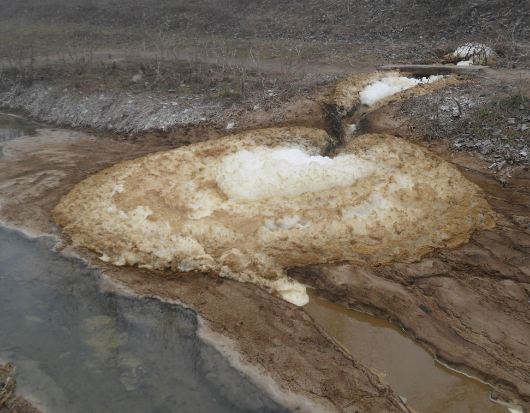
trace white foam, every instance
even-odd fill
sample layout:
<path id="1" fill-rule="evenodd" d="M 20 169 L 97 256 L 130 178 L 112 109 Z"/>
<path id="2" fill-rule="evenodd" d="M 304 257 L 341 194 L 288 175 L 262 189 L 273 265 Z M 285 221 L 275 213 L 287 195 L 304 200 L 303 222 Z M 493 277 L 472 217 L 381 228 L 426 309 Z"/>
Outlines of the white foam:
<path id="1" fill-rule="evenodd" d="M 373 172 L 374 164 L 358 158 L 353 155 L 343 155 L 332 158 L 308 155 L 299 149 L 259 149 L 251 152 L 244 150 L 224 158 L 217 171 L 217 182 L 222 191 L 231 199 L 254 200 L 280 196 L 288 199 L 304 193 L 321 191 L 337 187 L 344 187 L 350 185 L 361 177 L 369 175 Z"/>
<path id="2" fill-rule="evenodd" d="M 235 136 L 152 155 L 116 166 L 110 171 L 90 177 L 64 197 L 54 211 L 57 220 L 73 237 L 74 242 L 97 251 L 103 260 L 119 265 L 136 265 L 146 268 L 209 272 L 244 282 L 252 282 L 300 306 L 307 301 L 305 287 L 289 278 L 283 269 L 308 264 L 344 261 L 369 261 L 376 264 L 396 260 L 415 260 L 431 247 L 460 245 L 463 234 L 469 234 L 476 227 L 490 227 L 489 207 L 476 188 L 461 176 L 456 169 L 406 141 L 387 136 L 369 135 L 358 137 L 335 158 L 314 155 L 318 152 L 307 145 L 272 147 L 257 143 L 245 135 Z M 119 196 L 115 188 L 120 185 L 124 188 Z"/>
<path id="3" fill-rule="evenodd" d="M 432 83 L 442 78 L 442 75 L 433 75 L 429 77 L 424 77 L 421 79 L 393 76 L 386 77 L 367 86 L 364 90 L 360 92 L 360 97 L 361 103 L 371 107 L 377 102 L 387 97 L 420 84 L 428 83 Z"/>

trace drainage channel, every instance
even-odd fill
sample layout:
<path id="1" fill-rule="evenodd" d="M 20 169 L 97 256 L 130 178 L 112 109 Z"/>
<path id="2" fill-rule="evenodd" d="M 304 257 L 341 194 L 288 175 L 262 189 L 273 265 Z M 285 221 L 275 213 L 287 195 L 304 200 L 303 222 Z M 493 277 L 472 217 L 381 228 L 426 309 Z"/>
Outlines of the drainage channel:
<path id="1" fill-rule="evenodd" d="M 508 408 L 488 400 L 491 387 L 476 380 L 455 372 L 436 362 L 428 351 L 420 344 L 412 339 L 398 326 L 384 319 L 348 309 L 341 305 L 316 298 L 314 290 L 309 290 L 311 300 L 304 308 L 321 326 L 329 334 L 344 346 L 359 362 L 375 371 L 399 395 L 407 399 L 407 404 L 421 413 L 508 413 Z"/>

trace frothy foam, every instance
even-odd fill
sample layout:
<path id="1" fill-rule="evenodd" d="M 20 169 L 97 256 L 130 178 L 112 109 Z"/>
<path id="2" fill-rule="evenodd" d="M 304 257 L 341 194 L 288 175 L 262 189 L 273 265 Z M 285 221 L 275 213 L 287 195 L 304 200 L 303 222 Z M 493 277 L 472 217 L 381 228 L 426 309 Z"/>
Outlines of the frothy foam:
<path id="1" fill-rule="evenodd" d="M 211 272 L 226 277 L 259 285 L 295 304 L 302 305 L 308 301 L 305 287 L 286 276 L 284 268 L 309 264 L 347 261 L 377 265 L 395 261 L 413 261 L 437 248 L 457 246 L 467 241 L 474 229 L 493 226 L 493 213 L 478 187 L 465 179 L 456 168 L 420 147 L 391 136 L 365 135 L 357 138 L 334 159 L 322 156 L 327 138 L 323 131 L 301 128 L 256 131 L 155 154 L 119 164 L 80 183 L 63 199 L 53 212 L 57 222 L 71 235 L 74 242 L 100 253 L 103 260 L 119 265 L 134 265 L 159 270 Z"/>
<path id="2" fill-rule="evenodd" d="M 443 75 L 433 75 L 428 77 L 424 77 L 421 79 L 393 76 L 386 77 L 367 86 L 364 90 L 360 92 L 360 97 L 361 103 L 368 106 L 372 106 L 379 101 L 394 94 L 421 84 L 432 83 L 443 78 Z"/>
<path id="3" fill-rule="evenodd" d="M 263 149 L 259 148 L 253 151 L 241 151 L 223 158 L 217 172 L 217 182 L 222 191 L 230 198 L 237 199 L 254 200 L 278 197 L 290 198 L 304 193 L 321 191 L 337 187 L 349 186 L 358 179 L 373 173 L 374 163 L 360 159 L 352 155 L 339 156 L 333 159 L 322 156 L 311 156 L 298 149 Z"/>

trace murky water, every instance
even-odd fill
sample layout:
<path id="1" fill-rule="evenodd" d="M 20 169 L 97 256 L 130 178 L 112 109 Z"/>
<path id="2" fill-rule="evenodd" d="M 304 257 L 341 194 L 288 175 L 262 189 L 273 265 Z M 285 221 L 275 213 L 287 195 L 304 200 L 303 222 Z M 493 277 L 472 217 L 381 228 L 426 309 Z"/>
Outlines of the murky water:
<path id="1" fill-rule="evenodd" d="M 105 289 L 96 272 L 80 261 L 66 258 L 52 251 L 53 242 L 45 239 L 29 240 L 15 232 L 0 229 L 0 362 L 13 361 L 18 369 L 16 374 L 19 384 L 19 392 L 35 397 L 41 401 L 46 410 L 53 413 L 90 412 L 125 412 L 129 413 L 162 412 L 281 412 L 285 411 L 229 365 L 215 350 L 201 342 L 196 336 L 197 318 L 192 311 L 151 300 L 123 298 Z"/>
<path id="2" fill-rule="evenodd" d="M 25 136 L 34 136 L 39 125 L 28 121 L 19 117 L 10 115 L 0 114 L 0 157 L 2 157 L 2 149 L 3 143 L 13 139 Z"/>
<path id="3" fill-rule="evenodd" d="M 507 408 L 489 400 L 490 387 L 475 380 L 450 370 L 435 362 L 432 356 L 426 349 L 403 332 L 400 327 L 386 320 L 347 309 L 343 306 L 315 298 L 311 291 L 311 301 L 304 308 L 327 332 L 347 348 L 355 358 L 367 367 L 375 368 L 386 373 L 385 379 L 397 394 L 407 398 L 408 405 L 422 413 L 508 413 Z"/>

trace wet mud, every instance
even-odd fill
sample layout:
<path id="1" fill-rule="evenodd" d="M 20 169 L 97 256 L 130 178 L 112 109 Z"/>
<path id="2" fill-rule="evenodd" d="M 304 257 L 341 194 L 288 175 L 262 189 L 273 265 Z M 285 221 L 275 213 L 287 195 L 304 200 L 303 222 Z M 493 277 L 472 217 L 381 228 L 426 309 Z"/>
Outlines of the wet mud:
<path id="1" fill-rule="evenodd" d="M 314 287 L 319 295 L 329 300 L 342 303 L 354 309 L 390 319 L 427 346 L 439 361 L 488 383 L 495 387 L 492 397 L 530 408 L 530 196 L 530 174 L 527 167 L 515 167 L 509 178 L 501 178 L 488 168 L 488 163 L 470 153 L 455 151 L 447 141 L 427 141 L 414 133 L 414 120 L 399 110 L 399 97 L 383 106 L 378 107 L 362 116 L 358 124 L 358 133 L 388 133 L 404 137 L 425 147 L 457 166 L 464 176 L 482 188 L 488 201 L 499 217 L 496 229 L 476 230 L 468 244 L 454 249 L 443 250 L 412 264 L 397 263 L 378 267 L 359 265 L 326 265 L 292 269 L 288 273 L 299 281 Z"/>
<path id="2" fill-rule="evenodd" d="M 304 308 L 322 327 L 328 333 L 335 338 L 362 364 L 368 366 L 386 382 L 399 395 L 407 399 L 407 404 L 420 412 L 443 413 L 447 412 L 458 413 L 506 413 L 506 407 L 500 404 L 491 402 L 489 397 L 492 387 L 450 369 L 435 361 L 430 351 L 420 343 L 414 340 L 397 325 L 384 318 L 374 316 L 349 309 L 343 305 L 317 298 L 312 290 L 311 300 Z"/>

